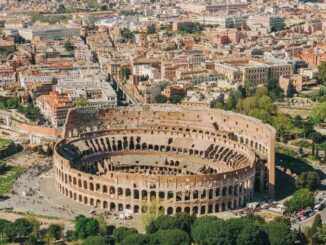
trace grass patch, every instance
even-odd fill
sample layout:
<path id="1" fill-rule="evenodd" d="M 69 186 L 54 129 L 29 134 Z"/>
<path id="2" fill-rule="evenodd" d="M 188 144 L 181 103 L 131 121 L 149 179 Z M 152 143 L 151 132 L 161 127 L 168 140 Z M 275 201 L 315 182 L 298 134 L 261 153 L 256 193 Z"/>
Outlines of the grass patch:
<path id="1" fill-rule="evenodd" d="M 6 166 L 6 168 L 3 174 L 0 175 L 0 196 L 3 195 L 10 190 L 15 181 L 17 180 L 22 173 L 24 173 L 25 169 L 21 167 L 11 166 Z"/>
<path id="2" fill-rule="evenodd" d="M 12 141 L 8 139 L 0 138 L 0 149 L 1 149 L 11 144 L 12 142 Z"/>

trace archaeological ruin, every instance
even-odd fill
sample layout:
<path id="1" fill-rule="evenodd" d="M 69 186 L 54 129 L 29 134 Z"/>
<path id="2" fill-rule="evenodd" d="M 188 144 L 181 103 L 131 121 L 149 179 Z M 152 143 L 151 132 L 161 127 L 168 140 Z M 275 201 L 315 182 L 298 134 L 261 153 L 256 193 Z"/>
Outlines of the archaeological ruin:
<path id="1" fill-rule="evenodd" d="M 65 196 L 83 204 L 115 212 L 130 210 L 134 213 L 143 213 L 156 200 L 157 206 L 162 213 L 171 215 L 180 212 L 194 213 L 200 215 L 219 212 L 242 207 L 251 200 L 255 191 L 263 192 L 271 198 L 274 194 L 275 174 L 275 131 L 272 127 L 253 118 L 227 111 L 170 105 L 147 105 L 105 109 L 85 108 L 74 109 L 69 112 L 64 129 L 64 138 L 55 145 L 54 160 L 55 186 Z"/>

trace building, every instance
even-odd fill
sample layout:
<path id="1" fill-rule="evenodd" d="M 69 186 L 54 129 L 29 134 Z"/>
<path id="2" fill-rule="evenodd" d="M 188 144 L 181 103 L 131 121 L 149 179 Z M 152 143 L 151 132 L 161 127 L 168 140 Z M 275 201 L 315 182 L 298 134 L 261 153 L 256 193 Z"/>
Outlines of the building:
<path id="1" fill-rule="evenodd" d="M 53 25 L 51 26 L 34 26 L 26 28 L 19 29 L 19 35 L 25 39 L 27 40 L 31 40 L 35 38 L 44 39 L 65 39 L 69 38 L 78 37 L 80 36 L 80 27 L 78 26 L 69 26 Z"/>
<path id="2" fill-rule="evenodd" d="M 72 102 L 71 102 L 66 94 L 60 94 L 57 92 L 53 91 L 48 95 L 43 95 L 36 98 L 36 106 L 41 109 L 40 110 L 40 111 L 45 118 L 46 119 L 55 127 L 59 127 L 64 125 L 67 114 L 69 109 L 74 107 Z"/>

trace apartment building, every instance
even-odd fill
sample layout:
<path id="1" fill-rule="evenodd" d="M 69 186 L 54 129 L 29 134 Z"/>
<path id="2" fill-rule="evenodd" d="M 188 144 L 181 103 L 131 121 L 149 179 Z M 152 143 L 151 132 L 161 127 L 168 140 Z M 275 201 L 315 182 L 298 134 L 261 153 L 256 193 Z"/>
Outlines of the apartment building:
<path id="1" fill-rule="evenodd" d="M 74 107 L 72 102 L 69 99 L 67 94 L 60 94 L 57 92 L 53 91 L 48 95 L 43 95 L 36 98 L 36 105 L 40 110 L 44 117 L 55 127 L 59 127 L 64 125 L 67 114 L 69 110 L 69 109 Z"/>
<path id="2" fill-rule="evenodd" d="M 78 26 L 70 26 L 54 25 L 51 25 L 47 26 L 34 26 L 26 28 L 19 29 L 19 35 L 23 37 L 24 39 L 31 40 L 35 38 L 44 39 L 64 39 L 68 38 L 79 37 L 80 35 L 80 27 Z"/>

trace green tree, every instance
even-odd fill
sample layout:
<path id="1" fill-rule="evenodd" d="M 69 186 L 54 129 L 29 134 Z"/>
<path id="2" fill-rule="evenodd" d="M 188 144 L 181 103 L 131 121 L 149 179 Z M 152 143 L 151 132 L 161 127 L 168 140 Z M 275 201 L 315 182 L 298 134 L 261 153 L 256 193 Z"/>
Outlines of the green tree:
<path id="1" fill-rule="evenodd" d="M 155 25 L 151 25 L 147 27 L 147 34 L 154 34 L 156 32 L 156 28 Z"/>
<path id="2" fill-rule="evenodd" d="M 138 233 L 136 229 L 132 228 L 122 227 L 118 227 L 113 230 L 113 236 L 116 242 L 119 243 L 127 237 L 133 234 L 137 234 Z"/>
<path id="3" fill-rule="evenodd" d="M 95 235 L 97 236 L 90 236 L 85 239 L 81 244 L 84 245 L 104 245 L 108 243 L 106 242 L 104 237 L 100 235 Z"/>
<path id="4" fill-rule="evenodd" d="M 326 101 L 319 103 L 312 111 L 311 116 L 315 124 L 319 124 L 323 122 L 326 122 Z"/>
<path id="5" fill-rule="evenodd" d="M 170 97 L 169 100 L 172 104 L 177 104 L 181 102 L 182 101 L 182 97 L 178 95 L 174 95 Z"/>
<path id="6" fill-rule="evenodd" d="M 322 80 L 322 83 L 326 83 L 326 62 L 322 62 L 318 67 L 318 71 L 319 77 L 318 77 L 321 82 Z"/>
<path id="7" fill-rule="evenodd" d="M 257 225 L 253 225 L 246 225 L 240 232 L 237 237 L 237 244 L 240 245 L 265 245 L 269 244 L 269 241 L 268 236 L 265 231 L 264 231 Z"/>
<path id="8" fill-rule="evenodd" d="M 128 66 L 123 66 L 121 72 L 124 79 L 128 80 L 131 74 L 131 70 L 130 69 Z"/>
<path id="9" fill-rule="evenodd" d="M 99 228 L 99 233 L 103 236 L 105 236 L 107 233 L 107 224 L 104 217 L 103 216 L 100 216 L 96 217 L 97 222 L 98 220 Z"/>
<path id="10" fill-rule="evenodd" d="M 76 237 L 80 239 L 84 239 L 90 236 L 94 236 L 98 235 L 99 231 L 99 226 L 98 221 L 94 218 L 88 218 L 82 215 L 80 215 L 75 218 L 75 233 Z"/>
<path id="11" fill-rule="evenodd" d="M 168 100 L 169 99 L 165 96 L 163 95 L 159 95 L 155 97 L 155 102 L 158 103 L 166 103 Z"/>
<path id="12" fill-rule="evenodd" d="M 268 235 L 269 239 L 271 245 L 293 245 L 295 241 L 295 235 L 293 231 L 291 230 L 291 226 L 282 222 L 278 222 L 272 221 L 263 225 L 263 229 L 265 230 Z"/>
<path id="13" fill-rule="evenodd" d="M 296 180 L 296 186 L 299 188 L 307 188 L 311 191 L 315 191 L 320 185 L 321 181 L 319 176 L 316 172 L 310 171 L 306 171 L 308 172 L 303 172 L 300 174 Z"/>
<path id="14" fill-rule="evenodd" d="M 148 235 L 140 234 L 133 234 L 129 235 L 122 240 L 120 244 L 123 245 L 148 245 L 149 243 L 150 237 Z"/>
<path id="15" fill-rule="evenodd" d="M 150 239 L 152 244 L 169 245 L 190 245 L 190 238 L 188 234 L 184 231 L 176 229 L 170 229 L 168 230 L 160 230 L 151 235 Z"/>
<path id="16" fill-rule="evenodd" d="M 120 41 L 124 43 L 128 42 L 129 41 L 134 41 L 135 39 L 135 35 L 127 28 L 125 28 L 121 30 L 120 33 L 121 37 Z"/>
<path id="17" fill-rule="evenodd" d="M 80 97 L 76 98 L 76 99 L 74 103 L 76 107 L 85 107 L 89 105 L 89 102 L 83 97 Z"/>
<path id="18" fill-rule="evenodd" d="M 278 138 L 279 136 L 282 142 L 284 139 L 285 134 L 287 134 L 293 127 L 293 125 L 290 117 L 282 113 L 281 113 L 274 117 L 272 125 L 276 130 Z"/>
<path id="19" fill-rule="evenodd" d="M 326 224 L 323 224 L 321 228 L 317 228 L 317 231 L 315 235 L 315 238 L 319 245 L 320 244 L 326 244 Z"/>
<path id="20" fill-rule="evenodd" d="M 288 87 L 286 92 L 287 96 L 291 98 L 292 97 L 296 94 L 294 93 L 297 93 L 295 86 L 291 83 L 289 83 Z"/>
<path id="21" fill-rule="evenodd" d="M 47 228 L 46 233 L 46 239 L 49 245 L 50 241 L 59 240 L 62 238 L 63 227 L 60 225 L 56 224 L 52 224 Z"/>
<path id="22" fill-rule="evenodd" d="M 141 219 L 143 224 L 146 229 L 148 225 L 149 225 L 158 217 L 163 214 L 163 210 L 159 210 L 159 201 L 158 203 L 157 199 L 152 199 L 149 204 L 145 199 L 142 203 L 142 214 Z"/>
<path id="23" fill-rule="evenodd" d="M 19 99 L 15 97 L 11 97 L 7 99 L 6 102 L 6 107 L 9 109 L 17 109 L 19 105 Z"/>
<path id="24" fill-rule="evenodd" d="M 314 194 L 309 189 L 305 188 L 306 189 L 300 189 L 295 192 L 290 200 L 286 201 L 285 204 L 287 212 L 292 213 L 296 212 L 305 208 L 309 206 L 312 207 L 313 207 L 314 201 Z"/>
<path id="25" fill-rule="evenodd" d="M 284 91 L 280 88 L 279 84 L 279 80 L 276 78 L 272 78 L 268 80 L 267 85 L 268 93 L 270 97 L 274 100 L 275 100 L 279 98 L 283 97 Z"/>
<path id="26" fill-rule="evenodd" d="M 65 50 L 70 53 L 73 53 L 75 49 L 75 46 L 69 41 L 71 40 L 67 40 L 64 45 Z"/>
<path id="27" fill-rule="evenodd" d="M 51 79 L 51 84 L 53 85 L 57 85 L 58 83 L 58 79 L 54 77 Z"/>
<path id="28" fill-rule="evenodd" d="M 9 221 L 4 219 L 0 219 L 0 240 L 4 238 L 6 229 L 6 225 L 7 227 L 9 223 L 12 223 Z"/>

